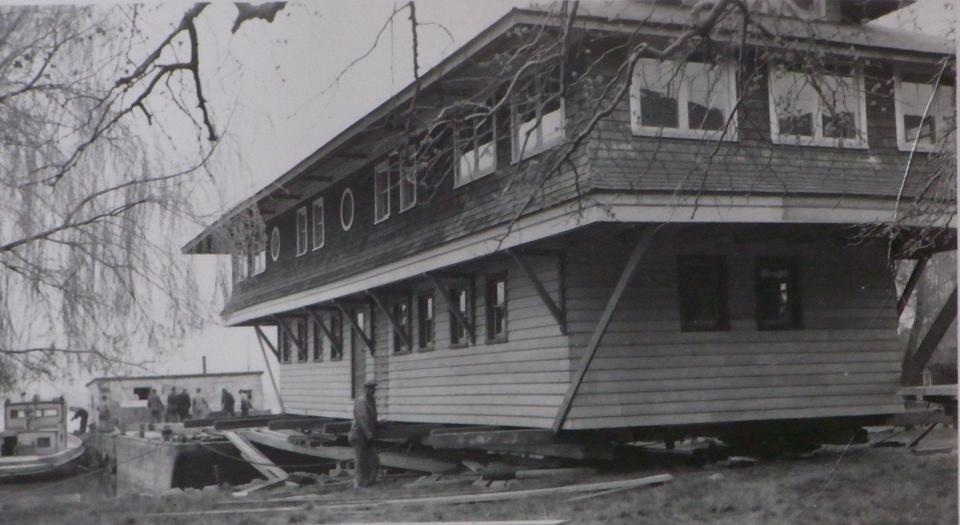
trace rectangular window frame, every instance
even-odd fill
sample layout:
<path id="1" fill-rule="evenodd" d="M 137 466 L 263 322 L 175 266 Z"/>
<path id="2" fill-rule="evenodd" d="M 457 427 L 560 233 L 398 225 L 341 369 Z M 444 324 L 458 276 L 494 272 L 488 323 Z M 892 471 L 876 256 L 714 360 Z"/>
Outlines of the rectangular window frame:
<path id="1" fill-rule="evenodd" d="M 343 344 L 344 340 L 343 335 L 343 323 L 342 314 L 339 312 L 332 312 L 329 316 L 329 327 L 330 331 L 338 340 L 340 344 L 339 349 L 331 343 L 330 357 L 330 361 L 342 361 L 344 352 Z"/>
<path id="2" fill-rule="evenodd" d="M 466 139 L 462 137 L 462 128 L 467 126 L 466 122 L 457 127 L 454 137 L 454 178 L 453 185 L 454 189 L 458 188 L 485 177 L 495 172 L 498 164 L 497 151 L 497 124 L 496 115 L 492 113 L 486 116 L 468 116 L 463 120 L 468 121 L 473 119 L 480 120 L 479 124 L 473 126 L 474 131 L 470 136 L 469 150 L 465 148 Z M 461 162 L 464 157 L 471 157 L 469 164 L 473 172 L 464 176 Z M 489 166 L 481 167 L 481 160 L 486 151 L 492 152 L 492 160 Z M 487 133 L 476 131 L 488 125 L 490 129 L 490 141 L 480 142 L 480 137 Z"/>
<path id="3" fill-rule="evenodd" d="M 417 203 L 418 173 L 420 168 L 413 158 L 416 155 L 410 151 L 416 152 L 417 148 L 413 147 L 408 149 L 402 160 L 396 159 L 395 162 L 399 163 L 397 171 L 399 194 L 399 202 L 398 213 L 403 213 L 416 207 Z"/>
<path id="4" fill-rule="evenodd" d="M 395 301 L 390 304 L 390 313 L 394 321 L 407 337 L 407 340 L 412 342 L 412 332 L 411 327 L 412 323 L 411 298 L 407 297 L 401 300 Z M 390 331 L 391 337 L 391 347 L 393 355 L 401 355 L 409 353 L 413 350 L 407 346 L 391 327 Z M 402 308 L 404 312 L 398 312 Z"/>
<path id="5" fill-rule="evenodd" d="M 767 82 L 771 137 L 771 142 L 775 144 L 814 147 L 827 147 L 849 149 L 869 149 L 869 141 L 866 110 L 866 95 L 864 75 L 861 66 L 850 66 L 851 74 L 825 72 L 819 73 L 824 77 L 847 77 L 853 79 L 857 93 L 858 114 L 856 118 L 857 137 L 853 138 L 844 138 L 824 137 L 823 130 L 824 101 L 818 95 L 816 105 L 812 112 L 813 136 L 797 135 L 781 135 L 779 131 L 779 121 L 776 102 L 777 96 L 774 87 L 774 76 L 780 71 L 774 71 L 772 67 L 768 67 Z M 784 69 L 783 73 L 795 75 L 801 75 L 805 73 Z"/>
<path id="6" fill-rule="evenodd" d="M 649 58 L 642 58 L 636 63 L 631 77 L 630 102 L 631 132 L 636 136 L 706 140 L 718 140 L 734 142 L 739 140 L 739 115 L 737 109 L 737 71 L 735 63 L 714 64 L 705 62 L 688 61 L 687 64 L 710 67 L 715 66 L 721 67 L 721 78 L 719 82 L 727 86 L 726 107 L 724 108 L 728 114 L 724 116 L 724 127 L 718 130 L 694 129 L 689 128 L 689 103 L 690 81 L 686 76 L 678 77 L 680 86 L 677 92 L 678 114 L 678 127 L 666 127 L 644 126 L 641 119 L 641 83 L 639 78 L 644 64 L 656 64 L 661 66 L 669 62 L 675 63 L 675 61 L 660 61 Z M 730 125 L 726 126 L 727 121 Z"/>
<path id="7" fill-rule="evenodd" d="M 505 271 L 488 275 L 485 279 L 485 307 L 486 329 L 486 341 L 489 344 L 508 342 L 509 326 L 508 322 L 509 316 L 509 286 L 508 273 Z M 502 326 L 502 333 L 497 334 L 495 330 L 496 312 L 497 305 L 496 303 L 497 293 L 496 286 L 501 282 L 503 283 Z"/>
<path id="8" fill-rule="evenodd" d="M 468 322 L 473 322 L 473 294 L 471 293 L 470 286 L 464 284 L 454 286 L 450 288 L 450 298 L 456 304 L 458 309 L 460 304 L 464 302 L 465 310 L 460 312 Z M 449 312 L 450 340 L 450 348 L 462 348 L 470 346 L 472 342 L 471 337 L 465 326 L 461 325 L 452 311 Z M 461 301 L 460 296 L 462 292 L 465 298 Z M 452 309 L 455 305 L 450 305 Z"/>
<path id="9" fill-rule="evenodd" d="M 312 319 L 310 323 L 312 332 L 311 346 L 311 356 L 313 362 L 323 362 L 324 358 L 325 348 L 324 340 L 325 336 L 322 329 L 319 327 L 319 323 L 323 321 L 322 317 L 318 316 L 316 319 Z"/>
<path id="10" fill-rule="evenodd" d="M 388 157 L 376 165 L 374 169 L 374 224 L 378 224 L 388 219 L 391 214 L 391 189 L 394 170 L 394 163 L 392 157 Z"/>
<path id="11" fill-rule="evenodd" d="M 559 77 L 562 73 L 562 69 L 558 63 L 550 66 L 547 71 L 541 70 L 533 74 L 530 79 L 534 84 L 537 105 L 532 119 L 520 120 L 518 98 L 524 94 L 518 84 L 518 92 L 513 95 L 510 108 L 512 163 L 515 164 L 540 154 L 560 144 L 566 139 L 567 129 L 565 103 L 565 98 L 561 95 L 563 78 L 557 78 L 558 92 L 546 92 L 544 85 L 547 76 L 555 74 Z M 561 130 L 558 135 L 545 140 L 543 134 L 544 116 L 557 112 Z M 521 137 L 521 128 L 525 125 L 539 120 L 539 123 L 529 137 Z M 559 102 L 559 108 L 544 114 L 542 109 L 556 98 Z"/>
<path id="12" fill-rule="evenodd" d="M 321 248 L 325 245 L 325 221 L 324 216 L 325 212 L 324 199 L 322 196 L 313 201 L 311 206 L 313 223 L 312 224 L 312 250 L 317 250 Z"/>
<path id="13" fill-rule="evenodd" d="M 278 326 L 278 349 L 280 354 L 280 358 L 279 362 L 282 364 L 288 364 L 292 363 L 292 347 L 293 345 L 286 330 Z M 278 322 L 286 322 L 282 320 Z"/>
<path id="14" fill-rule="evenodd" d="M 803 329 L 802 306 L 799 282 L 799 262 L 796 257 L 782 256 L 761 256 L 754 259 L 754 286 L 755 318 L 758 331 L 775 331 L 798 330 Z M 790 319 L 784 322 L 779 322 L 762 319 L 761 310 L 761 286 L 762 280 L 761 273 L 763 268 L 772 265 L 784 267 L 790 272 L 790 278 L 787 284 L 790 298 Z"/>
<path id="15" fill-rule="evenodd" d="M 309 245 L 309 229 L 307 211 L 306 206 L 302 206 L 296 210 L 296 256 L 298 257 L 307 253 Z"/>
<path id="16" fill-rule="evenodd" d="M 436 330 L 436 303 L 433 291 L 420 291 L 417 296 L 417 332 L 418 340 L 417 345 L 418 351 L 428 351 L 433 350 L 435 344 Z M 426 314 L 428 306 L 430 310 L 429 325 Z"/>
<path id="17" fill-rule="evenodd" d="M 699 331 L 705 332 L 714 331 L 726 331 L 730 330 L 728 284 L 726 261 L 724 255 L 680 255 L 677 261 L 678 277 L 677 282 L 678 304 L 681 323 L 681 330 L 686 332 Z M 688 299 L 700 291 L 688 288 L 690 282 L 684 279 L 686 271 L 696 267 L 701 267 L 707 265 L 713 266 L 718 276 L 715 293 L 719 307 L 716 320 L 712 323 L 703 323 L 691 318 L 689 314 Z"/>
<path id="18" fill-rule="evenodd" d="M 934 90 L 934 82 L 925 82 L 903 81 L 903 75 L 909 72 L 897 69 L 894 76 L 894 99 L 898 150 L 906 152 L 913 151 L 914 141 L 905 139 L 905 131 L 903 93 L 905 84 L 914 84 L 930 86 L 934 99 L 927 114 L 927 118 L 932 118 L 934 123 L 934 137 L 930 142 L 921 140 L 916 142 L 916 151 L 929 153 L 937 150 L 938 144 L 945 140 L 946 136 L 943 130 L 954 128 L 949 122 L 942 107 L 938 107 L 938 101 L 947 100 L 950 106 L 945 113 L 956 116 L 956 86 L 944 82 L 944 75 L 940 77 L 940 85 Z M 937 92 L 943 89 L 944 95 L 937 97 Z M 925 108 L 928 101 L 920 101 Z"/>

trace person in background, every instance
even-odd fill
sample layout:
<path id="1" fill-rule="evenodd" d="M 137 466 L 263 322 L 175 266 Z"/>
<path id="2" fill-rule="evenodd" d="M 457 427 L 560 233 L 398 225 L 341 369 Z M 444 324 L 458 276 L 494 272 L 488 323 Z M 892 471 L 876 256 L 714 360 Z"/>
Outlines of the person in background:
<path id="1" fill-rule="evenodd" d="M 71 420 L 72 421 L 80 418 L 80 423 L 79 434 L 86 433 L 88 419 L 89 415 L 88 411 L 83 408 L 79 407 L 70 407 L 75 413 Z"/>
<path id="2" fill-rule="evenodd" d="M 176 387 L 171 387 L 170 393 L 168 394 L 166 412 L 166 422 L 179 422 L 179 412 L 178 408 L 179 402 L 179 398 L 177 394 Z"/>
<path id="3" fill-rule="evenodd" d="M 201 388 L 197 388 L 195 395 L 193 398 L 193 417 L 197 419 L 202 419 L 207 417 L 211 411 L 205 398 L 202 394 Z"/>
<path id="4" fill-rule="evenodd" d="M 183 388 L 178 395 L 178 415 L 181 421 L 187 421 L 190 417 L 191 399 L 187 390 L 187 388 Z"/>
<path id="5" fill-rule="evenodd" d="M 221 403 L 222 411 L 225 416 L 235 416 L 235 410 L 234 408 L 235 402 L 234 398 L 226 388 L 222 389 Z"/>
<path id="6" fill-rule="evenodd" d="M 241 417 L 246 417 L 250 415 L 250 411 L 252 408 L 252 403 L 249 397 L 249 393 L 242 393 L 240 403 Z"/>
<path id="7" fill-rule="evenodd" d="M 164 409 L 164 405 L 160 397 L 155 389 L 151 388 L 148 398 L 148 410 L 150 414 L 150 423 L 158 423 L 162 422 Z"/>
<path id="8" fill-rule="evenodd" d="M 112 419 L 112 415 L 109 409 L 107 396 L 103 395 L 101 399 L 101 403 L 98 410 L 98 416 L 101 432 L 109 432 L 113 429 Z"/>
<path id="9" fill-rule="evenodd" d="M 368 381 L 365 385 L 364 393 L 356 398 L 354 405 L 354 417 L 348 435 L 348 440 L 354 451 L 356 477 L 354 483 L 355 487 L 369 487 L 375 483 L 380 466 L 379 459 L 373 441 L 377 427 L 377 412 L 375 398 L 376 382 Z"/>

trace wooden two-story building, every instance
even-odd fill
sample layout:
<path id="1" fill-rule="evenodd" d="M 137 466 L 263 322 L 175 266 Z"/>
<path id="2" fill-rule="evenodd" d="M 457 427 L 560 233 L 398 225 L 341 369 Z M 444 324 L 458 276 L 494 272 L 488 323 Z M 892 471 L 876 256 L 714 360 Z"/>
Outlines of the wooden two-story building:
<path id="1" fill-rule="evenodd" d="M 840 0 L 783 1 L 789 12 L 753 14 L 747 32 L 735 8 L 706 30 L 682 7 L 636 2 L 585 4 L 574 15 L 515 9 L 186 244 L 186 254 L 232 254 L 236 283 L 222 316 L 228 326 L 270 327 L 278 337 L 280 391 L 288 413 L 350 418 L 353 398 L 366 380 L 377 381 L 380 418 L 389 421 L 537 428 L 567 431 L 627 428 L 652 432 L 773 422 L 863 421 L 904 410 L 898 392 L 905 349 L 897 339 L 898 299 L 890 264 L 905 244 L 867 235 L 867 225 L 901 220 L 901 239 L 926 218 L 903 219 L 903 210 L 925 192 L 937 165 L 936 145 L 953 140 L 955 70 L 949 44 L 931 37 L 870 26 L 856 10 L 860 2 Z M 949 241 L 927 244 L 942 250 Z"/>

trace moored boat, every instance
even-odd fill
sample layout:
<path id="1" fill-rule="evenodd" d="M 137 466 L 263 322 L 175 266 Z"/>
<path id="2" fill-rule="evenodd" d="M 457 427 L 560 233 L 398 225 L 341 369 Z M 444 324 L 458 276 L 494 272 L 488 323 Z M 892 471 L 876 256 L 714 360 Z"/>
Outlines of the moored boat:
<path id="1" fill-rule="evenodd" d="M 37 399 L 21 402 L 6 402 L 4 407 L 6 429 L 0 433 L 0 482 L 49 477 L 69 473 L 75 469 L 83 455 L 84 445 L 82 440 L 67 432 L 66 403 L 62 397 L 54 400 L 44 401 Z"/>

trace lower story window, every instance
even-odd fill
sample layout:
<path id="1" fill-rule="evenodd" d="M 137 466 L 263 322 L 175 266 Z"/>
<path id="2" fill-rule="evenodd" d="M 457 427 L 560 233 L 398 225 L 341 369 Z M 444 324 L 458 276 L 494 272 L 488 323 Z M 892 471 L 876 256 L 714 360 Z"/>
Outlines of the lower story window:
<path id="1" fill-rule="evenodd" d="M 726 272 L 723 258 L 719 256 L 680 256 L 678 263 L 678 286 L 681 321 L 681 329 L 688 331 L 726 330 L 729 326 L 726 287 Z"/>
<path id="2" fill-rule="evenodd" d="M 795 260 L 791 258 L 773 257 L 757 258 L 756 265 L 756 305 L 758 329 L 763 330 L 784 330 L 801 328 L 800 303 L 798 284 L 797 265 Z"/>
<path id="3" fill-rule="evenodd" d="M 432 347 L 434 343 L 434 298 L 432 292 L 425 292 L 418 295 L 417 303 L 418 313 L 418 342 L 419 348 L 424 349 Z"/>
<path id="4" fill-rule="evenodd" d="M 451 288 L 451 295 L 452 303 L 451 308 L 455 308 L 460 314 L 459 317 L 452 312 L 450 316 L 450 324 L 451 330 L 450 339 L 452 345 L 461 345 L 468 344 L 466 326 L 460 322 L 460 316 L 465 319 L 469 319 L 469 307 L 468 294 L 466 288 Z"/>
<path id="5" fill-rule="evenodd" d="M 485 299 L 486 305 L 487 333 L 487 339 L 490 341 L 502 341 L 506 339 L 507 335 L 507 278 L 505 273 L 489 276 L 486 283 L 486 295 Z"/>

